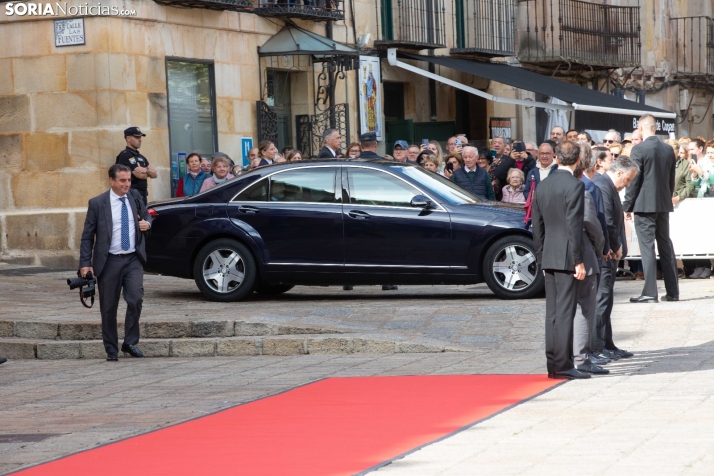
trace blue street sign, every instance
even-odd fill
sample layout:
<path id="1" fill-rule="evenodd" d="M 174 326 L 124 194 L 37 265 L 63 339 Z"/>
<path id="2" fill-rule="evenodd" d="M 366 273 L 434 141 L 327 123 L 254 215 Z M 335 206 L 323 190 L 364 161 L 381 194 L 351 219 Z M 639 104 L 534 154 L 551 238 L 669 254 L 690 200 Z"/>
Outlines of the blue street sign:
<path id="1" fill-rule="evenodd" d="M 244 166 L 249 165 L 248 158 L 250 150 L 253 148 L 253 138 L 242 137 L 241 140 L 242 164 Z"/>

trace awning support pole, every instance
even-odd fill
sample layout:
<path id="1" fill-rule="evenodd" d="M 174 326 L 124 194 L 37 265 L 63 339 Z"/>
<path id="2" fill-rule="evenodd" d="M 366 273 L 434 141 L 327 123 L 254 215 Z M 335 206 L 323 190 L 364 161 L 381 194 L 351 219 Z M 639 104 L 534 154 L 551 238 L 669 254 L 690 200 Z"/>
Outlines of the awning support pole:
<path id="1" fill-rule="evenodd" d="M 635 116 L 641 116 L 645 114 L 650 114 L 657 118 L 667 118 L 671 119 L 676 118 L 676 113 L 666 112 L 646 111 L 635 109 L 626 109 L 598 106 L 585 105 L 574 103 L 571 105 L 562 105 L 500 97 L 499 97 L 465 85 L 447 78 L 432 73 L 406 63 L 402 62 L 397 59 L 397 50 L 394 48 L 389 48 L 387 57 L 389 64 L 446 84 L 450 86 L 467 92 L 494 102 L 498 102 L 502 103 L 562 110 L 568 112 L 576 110 Z"/>

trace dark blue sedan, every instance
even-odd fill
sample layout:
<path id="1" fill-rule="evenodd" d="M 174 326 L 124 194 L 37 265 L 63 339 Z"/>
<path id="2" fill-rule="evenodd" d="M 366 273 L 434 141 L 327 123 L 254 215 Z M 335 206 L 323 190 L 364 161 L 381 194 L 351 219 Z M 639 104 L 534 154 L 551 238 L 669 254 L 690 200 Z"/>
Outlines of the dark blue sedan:
<path id="1" fill-rule="evenodd" d="M 262 294 L 280 294 L 296 285 L 445 284 L 471 284 L 484 282 L 500 298 L 529 298 L 541 292 L 544 285 L 542 274 L 538 273 L 531 233 L 524 228 L 522 207 L 483 200 L 468 193 L 442 177 L 419 167 L 385 160 L 325 161 L 308 161 L 262 167 L 196 196 L 149 204 L 154 223 L 147 244 L 147 271 L 185 278 L 192 278 L 205 296 L 213 301 L 238 301 L 255 291 Z"/>

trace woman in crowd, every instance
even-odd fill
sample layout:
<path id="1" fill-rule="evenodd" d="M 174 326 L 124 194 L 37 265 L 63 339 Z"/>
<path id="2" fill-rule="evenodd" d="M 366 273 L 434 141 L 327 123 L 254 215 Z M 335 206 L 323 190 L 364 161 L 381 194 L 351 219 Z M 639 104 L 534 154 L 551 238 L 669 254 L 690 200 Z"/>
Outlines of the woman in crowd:
<path id="1" fill-rule="evenodd" d="M 437 161 L 437 168 L 441 171 L 442 166 L 444 162 L 443 155 L 443 151 L 441 146 L 439 142 L 434 140 L 430 140 L 426 148 L 431 151 L 435 154 Z"/>
<path id="2" fill-rule="evenodd" d="M 238 176 L 250 170 L 244 169 L 245 168 L 241 165 L 234 165 L 231 171 L 232 174 L 237 177 Z"/>
<path id="3" fill-rule="evenodd" d="M 706 146 L 706 152 L 704 156 L 698 159 L 696 163 L 691 163 L 689 166 L 691 173 L 692 182 L 695 187 L 699 187 L 697 198 L 710 197 L 714 197 L 714 140 L 711 140 L 705 144 Z"/>
<path id="4" fill-rule="evenodd" d="M 479 167 L 484 169 L 488 172 L 489 169 L 493 160 L 490 150 L 486 148 L 478 148 L 477 164 Z"/>
<path id="5" fill-rule="evenodd" d="M 424 161 L 425 157 L 430 156 L 435 156 L 434 152 L 426 148 L 421 151 L 417 157 L 416 163 L 419 165 L 423 166 Z"/>
<path id="6" fill-rule="evenodd" d="M 211 160 L 206 158 L 202 158 L 201 161 L 201 168 L 205 173 L 210 175 L 211 171 Z"/>
<path id="7" fill-rule="evenodd" d="M 437 156 L 432 153 L 424 156 L 422 164 L 425 169 L 438 174 L 438 163 Z"/>
<path id="8" fill-rule="evenodd" d="M 210 189 L 231 179 L 235 176 L 229 173 L 230 165 L 227 159 L 222 156 L 217 156 L 212 160 L 211 168 L 214 173 L 204 180 L 199 192 L 203 192 Z"/>
<path id="9" fill-rule="evenodd" d="M 294 149 L 288 153 L 286 158 L 287 162 L 291 162 L 302 161 L 302 155 L 300 150 Z"/>
<path id="10" fill-rule="evenodd" d="M 193 152 L 186 159 L 188 170 L 186 174 L 178 183 L 176 194 L 177 197 L 186 197 L 195 195 L 200 193 L 203 182 L 210 176 L 201 169 L 201 156 L 197 153 Z"/>
<path id="11" fill-rule="evenodd" d="M 512 168 L 517 168 L 523 171 L 524 176 L 527 176 L 528 172 L 534 168 L 536 168 L 536 160 L 528 154 L 524 143 L 520 141 L 514 141 L 513 150 L 509 156 L 503 156 L 500 165 L 497 167 L 495 172 L 497 177 L 501 183 L 508 183 L 508 176 Z"/>
<path id="12" fill-rule="evenodd" d="M 268 140 L 264 140 L 259 143 L 258 147 L 259 153 L 258 152 L 259 161 L 257 166 L 261 166 L 268 165 L 274 163 L 275 159 L 279 152 L 277 148 L 273 142 Z"/>
<path id="13" fill-rule="evenodd" d="M 361 146 L 359 142 L 354 142 L 350 144 L 349 145 L 347 149 L 347 157 L 350 158 L 356 158 L 360 156 L 362 152 Z"/>
<path id="14" fill-rule="evenodd" d="M 453 171 L 457 170 L 463 166 L 463 158 L 459 152 L 451 152 L 446 158 L 446 162 L 445 167 L 443 172 L 443 176 L 449 179 L 453 176 Z"/>
<path id="15" fill-rule="evenodd" d="M 508 173 L 507 179 L 508 185 L 502 188 L 503 197 L 502 201 L 510 203 L 525 203 L 526 201 L 523 191 L 524 191 L 524 185 L 525 175 L 521 169 L 515 168 L 511 168 Z"/>

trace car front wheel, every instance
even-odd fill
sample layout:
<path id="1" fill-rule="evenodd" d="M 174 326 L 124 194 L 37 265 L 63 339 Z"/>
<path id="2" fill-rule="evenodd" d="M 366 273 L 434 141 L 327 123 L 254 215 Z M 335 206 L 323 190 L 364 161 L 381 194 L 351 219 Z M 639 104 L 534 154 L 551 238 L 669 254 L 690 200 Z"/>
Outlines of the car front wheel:
<path id="1" fill-rule="evenodd" d="M 252 293 L 256 277 L 256 266 L 252 254 L 243 244 L 231 239 L 219 239 L 208 243 L 199 252 L 194 263 L 194 278 L 198 288 L 208 300 L 222 302 L 239 301 Z"/>
<path id="2" fill-rule="evenodd" d="M 505 299 L 522 299 L 531 298 L 542 292 L 544 285 L 544 278 L 538 271 L 532 240 L 523 236 L 516 235 L 499 238 L 486 252 L 483 268 L 484 279 L 491 290 L 499 297 Z"/>

